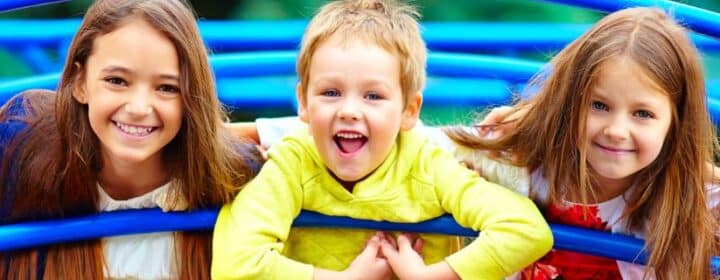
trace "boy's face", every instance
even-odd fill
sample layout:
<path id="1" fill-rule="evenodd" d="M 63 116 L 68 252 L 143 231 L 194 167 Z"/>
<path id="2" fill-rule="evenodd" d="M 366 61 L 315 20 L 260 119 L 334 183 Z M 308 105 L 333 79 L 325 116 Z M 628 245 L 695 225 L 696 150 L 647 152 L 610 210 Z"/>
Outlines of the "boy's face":
<path id="1" fill-rule="evenodd" d="M 332 173 L 338 178 L 346 183 L 352 183 L 362 179 L 378 167 L 388 155 L 400 130 L 411 129 L 417 120 L 420 106 L 422 101 L 419 93 L 410 94 L 407 106 L 403 107 L 403 95 L 401 90 L 399 61 L 393 54 L 374 44 L 354 40 L 344 43 L 333 36 L 319 46 L 316 50 L 310 62 L 306 99 L 301 98 L 303 85 L 298 85 L 299 114 L 302 121 L 307 122 L 321 157 Z"/>

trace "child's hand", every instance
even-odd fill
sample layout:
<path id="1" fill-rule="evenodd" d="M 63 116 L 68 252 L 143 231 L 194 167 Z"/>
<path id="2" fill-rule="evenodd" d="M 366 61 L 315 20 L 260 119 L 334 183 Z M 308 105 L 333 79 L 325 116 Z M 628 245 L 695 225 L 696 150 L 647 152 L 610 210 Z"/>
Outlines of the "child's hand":
<path id="1" fill-rule="evenodd" d="M 423 244 L 423 240 L 415 235 L 405 233 L 398 236 L 396 242 L 391 236 L 381 233 L 382 238 L 381 245 L 381 251 L 389 263 L 394 273 L 401 279 L 418 279 L 423 277 L 422 274 L 426 267 L 420 252 L 422 251 Z"/>
<path id="2" fill-rule="evenodd" d="M 392 270 L 386 259 L 380 254 L 381 238 L 379 234 L 376 234 L 368 240 L 364 249 L 353 261 L 350 265 L 343 273 L 343 279 L 391 279 L 392 275 Z"/>
<path id="3" fill-rule="evenodd" d="M 483 137 L 496 138 L 508 133 L 515 127 L 512 123 L 524 116 L 527 113 L 528 107 L 522 107 L 518 109 L 508 106 L 501 106 L 492 109 L 479 124 L 474 125 L 476 128 L 479 135 Z"/>
<path id="4" fill-rule="evenodd" d="M 426 266 L 420 253 L 424 245 L 424 241 L 416 235 L 404 233 L 398 236 L 396 241 L 392 238 L 382 233 L 381 251 L 387 260 L 396 276 L 400 279 L 450 279 L 454 280 L 460 278 L 445 261 L 428 266 Z"/>

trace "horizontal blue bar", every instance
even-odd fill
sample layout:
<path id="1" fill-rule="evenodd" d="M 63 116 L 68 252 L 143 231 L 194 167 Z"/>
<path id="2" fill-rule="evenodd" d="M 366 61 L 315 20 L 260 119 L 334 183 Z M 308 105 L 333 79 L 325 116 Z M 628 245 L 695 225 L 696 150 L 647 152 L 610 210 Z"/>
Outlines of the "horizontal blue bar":
<path id="1" fill-rule="evenodd" d="M 703 9 L 685 4 L 672 1 L 660 0 L 616 0 L 612 1 L 606 0 L 602 1 L 594 0 L 546 0 L 544 1 L 554 2 L 597 10 L 607 12 L 612 12 L 629 7 L 637 7 L 641 6 L 652 7 L 657 7 L 665 10 L 685 26 L 697 32 L 715 37 L 720 38 L 720 14 L 715 12 Z"/>
<path id="2" fill-rule="evenodd" d="M 429 49 L 437 51 L 469 52 L 476 51 L 505 51 L 510 50 L 536 52 L 560 49 L 579 36 L 589 28 L 591 24 L 539 23 L 435 22 L 423 22 L 423 36 Z M 203 38 L 210 49 L 215 53 L 243 51 L 276 50 L 294 50 L 298 48 L 307 20 L 286 20 L 284 21 L 199 21 L 199 27 Z M 60 47 L 63 42 L 68 43 L 79 27 L 80 21 L 76 19 L 42 20 L 0 20 L 0 45 L 16 49 L 20 49 L 30 45 L 38 45 L 54 48 Z M 691 35 L 697 46 L 704 51 L 720 51 L 720 42 L 704 36 Z"/>
<path id="3" fill-rule="evenodd" d="M 70 1 L 68 0 L 4 0 L 0 2 L 0 12 L 5 12 L 14 10 L 19 9 L 27 8 L 42 5 L 53 4 Z M 6 29 L 0 29 L 4 31 Z"/>
<path id="4" fill-rule="evenodd" d="M 501 80 L 446 78 L 432 77 L 428 79 L 426 88 L 423 93 L 423 105 L 460 105 L 478 107 L 483 106 L 509 104 L 512 100 L 512 85 Z M 263 77 L 259 78 L 230 78 L 218 79 L 217 84 L 219 96 L 223 104 L 233 107 L 246 108 L 271 107 L 283 106 L 288 107 L 294 107 L 296 97 L 295 93 L 297 81 L 296 77 Z"/>
<path id="5" fill-rule="evenodd" d="M 499 57 L 463 54 L 457 54 L 433 52 L 429 54 L 428 63 L 428 74 L 432 77 L 463 78 L 487 78 L 504 80 L 513 83 L 526 81 L 542 67 L 543 63 L 517 59 Z M 241 78 L 267 76 L 294 76 L 296 52 L 292 51 L 276 52 L 265 52 L 213 55 L 210 59 L 215 75 L 219 81 L 225 78 Z M 56 73 L 31 77 L 0 83 L 0 102 L 4 102 L 14 95 L 24 90 L 36 88 L 55 89 L 60 75 Z M 234 103 L 228 99 L 228 103 Z"/>
<path id="6" fill-rule="evenodd" d="M 191 212 L 163 212 L 159 209 L 144 209 L 107 212 L 95 215 L 58 220 L 40 221 L 0 226 L 0 252 L 23 248 L 34 247 L 58 243 L 120 235 L 187 230 L 212 230 L 217 216 L 217 209 L 202 210 Z M 555 248 L 573 251 L 621 260 L 627 262 L 644 263 L 646 258 L 643 251 L 644 241 L 633 237 L 552 223 L 551 228 L 554 236 Z M 325 227 L 370 229 L 388 231 L 404 231 L 426 233 L 435 233 L 473 237 L 480 233 L 460 226 L 449 214 L 419 223 L 391 223 L 321 215 L 313 212 L 303 211 L 296 219 L 293 226 L 300 227 Z M 720 266 L 720 258 L 713 257 L 712 262 L 713 270 L 717 271 Z"/>

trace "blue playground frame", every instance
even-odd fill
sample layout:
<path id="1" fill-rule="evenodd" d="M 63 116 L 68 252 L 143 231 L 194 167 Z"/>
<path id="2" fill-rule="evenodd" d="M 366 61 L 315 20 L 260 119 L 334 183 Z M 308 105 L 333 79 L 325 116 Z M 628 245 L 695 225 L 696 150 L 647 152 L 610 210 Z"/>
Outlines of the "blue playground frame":
<path id="1" fill-rule="evenodd" d="M 429 82 L 425 96 L 428 103 L 440 104 L 447 101 L 447 92 L 453 92 L 453 101 L 472 105 L 505 104 L 513 98 L 508 88 L 521 85 L 542 69 L 544 63 L 497 56 L 450 53 L 457 51 L 491 50 L 497 52 L 559 49 L 582 33 L 589 25 L 551 25 L 566 31 L 547 34 L 539 30 L 548 30 L 549 25 L 539 24 L 426 23 L 424 36 L 431 51 L 428 63 Z M 293 100 L 295 50 L 306 21 L 287 21 L 283 22 L 201 22 L 200 27 L 207 44 L 212 50 L 257 51 L 248 53 L 212 55 L 211 61 L 218 83 L 221 101 L 230 106 L 270 106 Z M 158 209 L 145 209 L 101 213 L 96 215 L 58 220 L 21 223 L 0 226 L 0 251 L 116 235 L 183 230 L 211 230 L 216 219 L 218 209 L 208 209 L 190 212 L 163 212 Z M 68 43 L 79 24 L 79 20 L 36 21 L 0 20 L 0 46 L 16 51 L 38 72 L 36 76 L 0 82 L 0 102 L 4 102 L 22 90 L 33 88 L 55 89 L 59 75 L 57 62 L 53 64 L 41 48 L 56 48 L 61 57 L 65 56 Z M 606 1 L 580 0 L 545 0 L 608 12 L 634 6 L 655 6 L 667 10 L 692 30 L 715 38 L 694 34 L 693 39 L 700 49 L 706 52 L 720 51 L 720 14 L 671 1 L 657 0 L 628 0 Z M 647 255 L 643 240 L 627 236 L 596 231 L 564 225 L 551 224 L 556 248 L 574 251 L 636 263 L 645 263 Z M 343 217 L 330 217 L 311 212 L 303 211 L 295 221 L 294 226 L 365 228 L 370 229 L 441 233 L 463 236 L 477 236 L 477 232 L 460 227 L 450 215 L 415 224 L 403 224 L 360 220 Z M 720 81 L 708 81 L 708 105 L 715 125 L 720 124 Z M 61 2 L 44 0 L 0 1 L 0 12 L 37 5 Z M 252 89 L 274 87 L 279 91 L 269 99 L 267 90 L 254 93 Z M 714 272 L 720 272 L 720 258 L 715 257 L 710 261 Z M 470 32 L 446 32 L 446 30 L 474 30 L 488 30 L 482 34 Z M 225 31 L 230 27 L 238 32 L 229 35 Z M 21 24 L 24 28 L 9 28 Z"/>

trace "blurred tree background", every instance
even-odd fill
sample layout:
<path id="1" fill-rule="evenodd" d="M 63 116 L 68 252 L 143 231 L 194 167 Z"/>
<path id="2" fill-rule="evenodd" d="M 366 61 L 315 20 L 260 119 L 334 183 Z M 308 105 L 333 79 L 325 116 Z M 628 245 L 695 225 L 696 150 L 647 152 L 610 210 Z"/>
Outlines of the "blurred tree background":
<path id="1" fill-rule="evenodd" d="M 484 1 L 474 0 L 416 0 L 411 2 L 418 7 L 422 15 L 422 21 L 444 22 L 451 21 L 471 21 L 542 22 L 593 23 L 604 15 L 601 13 L 554 3 L 536 0 L 488 0 Z M 317 8 L 327 1 L 321 0 L 257 0 L 215 1 L 189 0 L 199 19 L 220 20 L 264 20 L 309 19 Z M 46 19 L 51 18 L 80 18 L 93 0 L 76 0 L 68 2 L 0 13 L 0 19 L 21 18 Z M 21 62 L 0 48 L 0 77 L 24 77 L 33 73 Z M 468 110 L 457 110 L 457 108 L 435 108 L 430 112 L 423 112 L 424 118 L 432 123 L 448 123 L 467 119 Z M 703 60 L 709 79 L 720 79 L 720 54 L 704 55 Z M 679 2 L 714 11 L 720 11 L 720 0 L 688 0 Z M 532 54 L 528 57 L 537 60 L 548 60 L 551 53 L 545 54 Z M 428 116 L 444 115 L 441 121 L 434 121 L 435 117 Z M 253 119 L 253 115 L 240 116 L 241 119 Z M 278 116 L 288 112 L 278 112 Z"/>

